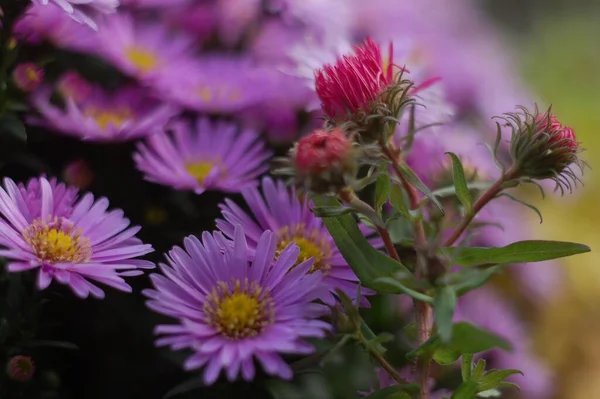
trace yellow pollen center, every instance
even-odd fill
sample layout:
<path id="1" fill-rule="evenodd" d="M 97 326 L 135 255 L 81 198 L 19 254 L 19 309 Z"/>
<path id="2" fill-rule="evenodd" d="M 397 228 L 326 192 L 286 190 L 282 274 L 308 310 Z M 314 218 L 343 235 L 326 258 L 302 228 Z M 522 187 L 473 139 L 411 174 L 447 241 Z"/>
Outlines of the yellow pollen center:
<path id="1" fill-rule="evenodd" d="M 226 172 L 222 167 L 220 161 L 213 161 L 215 162 L 207 161 L 202 161 L 200 162 L 193 162 L 186 164 L 185 168 L 188 173 L 197 180 L 198 184 L 203 184 L 208 175 L 212 172 L 214 168 L 219 167 L 221 168 L 221 176 L 224 176 Z"/>
<path id="2" fill-rule="evenodd" d="M 274 323 L 274 305 L 269 295 L 256 282 L 250 283 L 246 280 L 242 282 L 235 280 L 230 284 L 220 281 L 207 297 L 204 306 L 204 310 L 207 322 L 216 328 L 218 332 L 229 338 L 236 339 L 245 338 L 259 334 L 265 326 Z"/>
<path id="3" fill-rule="evenodd" d="M 149 50 L 144 49 L 135 47 L 131 47 L 125 50 L 125 54 L 128 60 L 136 67 L 142 72 L 146 73 L 151 71 L 156 68 L 159 64 L 159 60 L 155 53 Z"/>
<path id="4" fill-rule="evenodd" d="M 133 115 L 130 110 L 126 109 L 101 109 L 93 107 L 89 107 L 84 111 L 84 115 L 87 117 L 93 118 L 101 129 L 106 130 L 110 125 L 116 128 L 121 127 L 124 123 L 133 118 Z"/>
<path id="5" fill-rule="evenodd" d="M 203 102 L 220 101 L 236 101 L 240 99 L 241 95 L 240 91 L 236 88 L 225 88 L 227 87 L 210 88 L 201 86 L 196 89 L 197 94 Z"/>
<path id="6" fill-rule="evenodd" d="M 37 81 L 38 79 L 38 75 L 37 71 L 33 68 L 27 68 L 25 72 L 26 76 L 29 81 Z"/>
<path id="7" fill-rule="evenodd" d="M 48 262 L 52 264 L 62 262 L 79 263 L 89 261 L 92 255 L 91 244 L 87 238 L 82 236 L 79 230 L 63 218 L 55 218 L 52 223 L 46 223 L 37 219 L 23 231 L 23 236 L 40 262 Z"/>
<path id="8" fill-rule="evenodd" d="M 277 257 L 292 241 L 299 247 L 300 251 L 296 265 L 311 258 L 314 258 L 314 263 L 309 272 L 310 273 L 320 269 L 325 274 L 331 266 L 327 262 L 332 254 L 331 246 L 321 234 L 318 230 L 307 231 L 304 224 L 299 224 L 291 227 L 287 226 L 279 231 L 278 236 Z"/>

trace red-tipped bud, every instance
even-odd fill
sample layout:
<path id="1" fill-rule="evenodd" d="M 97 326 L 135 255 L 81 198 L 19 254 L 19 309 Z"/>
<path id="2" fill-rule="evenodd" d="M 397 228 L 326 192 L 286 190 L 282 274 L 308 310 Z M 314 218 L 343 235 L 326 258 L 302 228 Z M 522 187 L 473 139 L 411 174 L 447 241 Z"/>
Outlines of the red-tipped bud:
<path id="1" fill-rule="evenodd" d="M 384 134 L 385 122 L 397 118 L 403 106 L 408 103 L 408 92 L 412 84 L 405 80 L 401 80 L 401 74 L 395 77 L 391 46 L 388 60 L 384 60 L 380 47 L 371 39 L 367 39 L 363 44 L 354 47 L 354 53 L 338 59 L 336 63 L 331 65 L 326 65 L 315 73 L 316 85 L 316 93 L 321 101 L 324 114 L 329 120 L 331 125 L 343 123 L 348 123 L 347 130 L 356 131 L 366 142 L 376 140 Z"/>
<path id="2" fill-rule="evenodd" d="M 32 63 L 23 63 L 16 66 L 13 72 L 13 79 L 17 87 L 21 90 L 25 92 L 30 92 L 34 90 L 42 83 L 44 76 L 44 70 L 40 68 L 36 65 Z"/>
<path id="3" fill-rule="evenodd" d="M 10 378 L 16 381 L 22 382 L 26 382 L 30 380 L 33 376 L 35 371 L 35 365 L 31 357 L 27 356 L 18 355 L 13 357 L 9 362 L 7 366 L 7 373 Z"/>
<path id="4" fill-rule="evenodd" d="M 573 129 L 562 124 L 549 110 L 541 115 L 537 110 L 533 114 L 522 108 L 522 113 L 516 113 L 508 114 L 506 119 L 513 130 L 510 149 L 514 164 L 512 169 L 516 171 L 516 176 L 534 179 L 553 179 L 562 191 L 566 187 L 571 189 L 571 183 L 579 180 L 571 168 L 575 164 L 581 171 L 585 164 L 579 159 L 578 155 L 581 150 Z"/>
<path id="5" fill-rule="evenodd" d="M 356 175 L 358 167 L 356 146 L 339 127 L 330 131 L 317 130 L 302 138 L 291 151 L 291 156 L 295 172 L 296 178 L 307 190 L 318 193 L 334 192 L 349 185 Z"/>

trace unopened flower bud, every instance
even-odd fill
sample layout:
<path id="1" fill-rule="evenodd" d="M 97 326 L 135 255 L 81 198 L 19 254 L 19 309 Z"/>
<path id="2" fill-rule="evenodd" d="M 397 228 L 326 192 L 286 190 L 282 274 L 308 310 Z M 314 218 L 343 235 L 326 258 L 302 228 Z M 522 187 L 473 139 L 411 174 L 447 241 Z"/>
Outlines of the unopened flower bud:
<path id="1" fill-rule="evenodd" d="M 386 130 L 386 123 L 398 117 L 402 107 L 408 103 L 408 92 L 413 83 L 401 79 L 401 74 L 396 74 L 390 48 L 389 60 L 384 60 L 380 47 L 372 39 L 367 39 L 363 44 L 355 47 L 353 54 L 346 55 L 338 60 L 335 64 L 326 65 L 316 72 L 316 92 L 322 104 L 322 108 L 331 125 L 345 124 L 346 130 L 358 133 L 362 140 L 367 143 L 382 139 Z"/>
<path id="2" fill-rule="evenodd" d="M 508 114 L 507 120 L 513 129 L 510 150 L 511 155 L 514 163 L 513 168 L 517 177 L 525 177 L 533 179 L 553 179 L 559 188 L 567 187 L 571 190 L 571 182 L 578 181 L 577 177 L 571 168 L 572 165 L 577 165 L 582 171 L 584 164 L 577 155 L 581 150 L 573 129 L 562 124 L 549 110 L 543 114 L 539 114 L 537 111 L 533 114 L 522 108 L 522 113 Z"/>
<path id="3" fill-rule="evenodd" d="M 16 66 L 13 72 L 13 79 L 17 87 L 21 90 L 25 92 L 30 92 L 34 90 L 42 83 L 44 76 L 44 70 L 36 65 L 32 63 L 23 63 Z"/>
<path id="4" fill-rule="evenodd" d="M 35 371 L 35 366 L 33 360 L 28 356 L 18 355 L 11 358 L 7 366 L 7 373 L 10 378 L 16 381 L 22 382 L 26 382 L 30 380 L 33 376 Z"/>
<path id="5" fill-rule="evenodd" d="M 351 184 L 357 174 L 358 164 L 357 150 L 353 141 L 338 127 L 330 131 L 317 130 L 299 140 L 291 151 L 291 155 L 297 181 L 303 185 L 307 190 L 317 193 L 332 193 Z"/>

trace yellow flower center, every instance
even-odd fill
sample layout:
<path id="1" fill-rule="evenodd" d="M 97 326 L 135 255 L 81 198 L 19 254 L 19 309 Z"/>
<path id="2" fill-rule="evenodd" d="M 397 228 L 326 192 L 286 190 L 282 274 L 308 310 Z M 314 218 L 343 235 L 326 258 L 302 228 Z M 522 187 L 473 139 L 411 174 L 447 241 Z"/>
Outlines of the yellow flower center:
<path id="1" fill-rule="evenodd" d="M 215 327 L 219 333 L 233 339 L 239 339 L 257 335 L 267 326 L 274 322 L 274 305 L 268 293 L 264 291 L 257 282 L 250 283 L 247 279 L 242 282 L 236 279 L 229 284 L 220 280 L 207 297 L 203 307 L 206 317 L 206 322 Z"/>
<path id="2" fill-rule="evenodd" d="M 149 72 L 156 68 L 159 64 L 159 60 L 156 54 L 152 51 L 140 48 L 134 47 L 129 47 L 125 52 L 126 58 L 137 68 L 142 72 L 145 73 Z"/>
<path id="3" fill-rule="evenodd" d="M 218 167 L 222 168 L 220 160 L 210 161 L 193 162 L 186 164 L 185 168 L 188 173 L 197 180 L 199 184 L 203 184 L 208 175 L 212 172 L 214 168 Z M 225 169 L 221 169 L 221 174 L 222 176 L 226 174 Z"/>
<path id="4" fill-rule="evenodd" d="M 293 242 L 300 248 L 300 253 L 296 265 L 311 258 L 314 258 L 314 263 L 309 272 L 310 273 L 320 269 L 324 274 L 330 269 L 331 265 L 327 263 L 332 254 L 331 245 L 317 228 L 311 231 L 307 231 L 304 223 L 292 226 L 286 226 L 279 231 L 278 235 L 277 257 L 283 249 Z"/>
<path id="5" fill-rule="evenodd" d="M 80 263 L 89 261 L 92 255 L 91 242 L 85 237 L 81 236 L 81 231 L 72 224 L 63 218 L 56 218 L 50 223 L 46 223 L 39 219 L 37 219 L 23 231 L 24 240 L 30 245 L 39 262 L 48 262 L 52 264 L 61 262 Z"/>
<path id="6" fill-rule="evenodd" d="M 122 126 L 125 122 L 133 118 L 132 112 L 128 109 L 102 109 L 94 107 L 88 107 L 84 112 L 85 117 L 93 118 L 101 129 L 106 130 L 110 126 L 117 128 Z"/>

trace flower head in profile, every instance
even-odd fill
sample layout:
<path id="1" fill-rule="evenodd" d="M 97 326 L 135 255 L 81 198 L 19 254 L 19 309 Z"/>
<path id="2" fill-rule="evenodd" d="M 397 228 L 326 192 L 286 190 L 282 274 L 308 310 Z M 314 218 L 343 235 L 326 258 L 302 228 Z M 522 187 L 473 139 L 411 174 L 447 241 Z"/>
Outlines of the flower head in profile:
<path id="1" fill-rule="evenodd" d="M 238 131 L 237 125 L 223 121 L 211 122 L 207 119 L 199 118 L 193 126 L 182 120 L 176 122 L 171 125 L 171 132 L 166 131 L 148 137 L 146 141 L 138 145 L 134 158 L 137 168 L 144 173 L 146 180 L 172 187 L 179 190 L 190 190 L 200 194 L 207 190 L 214 190 L 228 192 L 238 192 L 249 186 L 255 186 L 257 177 L 268 169 L 265 162 L 271 155 L 255 132 L 250 130 Z"/>
<path id="2" fill-rule="evenodd" d="M 86 24 L 96 31 L 97 25 L 93 18 L 100 14 L 110 14 L 115 13 L 119 4 L 119 0 L 32 0 L 33 4 L 46 6 L 50 3 L 55 4 L 61 8 L 72 18 L 78 22 Z"/>
<path id="3" fill-rule="evenodd" d="M 4 181 L 4 189 L 0 188 L 0 246 L 5 247 L 0 251 L 0 255 L 9 259 L 7 268 L 10 273 L 37 269 L 37 285 L 40 290 L 48 287 L 53 280 L 69 286 L 77 296 L 84 298 L 90 295 L 103 299 L 105 293 L 94 283 L 102 283 L 122 291 L 131 292 L 131 287 L 125 282 L 123 277 L 142 274 L 141 270 L 155 267 L 150 261 L 132 259 L 154 251 L 149 244 L 144 244 L 134 236 L 139 231 L 139 227 L 128 227 L 130 223 L 121 210 L 107 211 L 109 203 L 105 197 L 97 200 L 89 192 L 78 200 L 74 190 L 43 177 L 30 180 L 26 186 L 18 186 L 7 177 Z"/>
<path id="4" fill-rule="evenodd" d="M 250 210 L 250 216 L 229 198 L 220 206 L 224 219 L 216 220 L 217 227 L 229 237 L 233 237 L 236 225 L 241 225 L 244 229 L 249 251 L 255 254 L 262 233 L 267 230 L 274 231 L 278 255 L 289 243 L 294 243 L 300 248 L 299 263 L 312 258 L 314 263 L 307 273 L 320 272 L 323 276 L 323 283 L 327 289 L 321 298 L 325 303 L 332 305 L 336 302 L 333 295 L 336 289 L 340 289 L 351 298 L 356 298 L 358 279 L 342 256 L 322 220 L 314 215 L 309 208 L 309 201 L 304 197 L 298 197 L 294 190 L 289 190 L 281 180 L 276 182 L 266 176 L 262 181 L 262 193 L 256 188 L 248 188 L 241 193 Z M 363 297 L 360 305 L 367 306 L 368 302 Z M 361 225 L 362 232 L 367 235 L 368 229 Z"/>
<path id="5" fill-rule="evenodd" d="M 196 111 L 213 113 L 226 114 L 241 111 L 260 104 L 267 98 L 271 98 L 271 90 L 274 72 L 267 68 L 257 66 L 247 58 L 235 56 L 207 55 L 201 59 L 188 63 L 183 62 L 173 66 L 171 70 L 166 70 L 156 80 L 155 87 L 166 98 L 182 106 Z"/>
<path id="6" fill-rule="evenodd" d="M 237 379 L 240 374 L 244 380 L 252 380 L 256 374 L 255 359 L 268 374 L 287 379 L 292 378 L 292 370 L 279 354 L 309 354 L 315 349 L 302 339 L 308 337 L 322 338 L 331 327 L 326 322 L 316 319 L 328 311 L 328 307 L 312 302 L 319 297 L 321 273 L 307 273 L 312 266 L 312 259 L 296 264 L 300 249 L 292 243 L 279 251 L 273 232 L 264 232 L 257 240 L 254 257 L 250 260 L 244 231 L 238 225 L 233 234 L 233 242 L 226 240 L 222 233 L 203 233 L 201 241 L 192 235 L 184 240 L 184 248 L 174 247 L 167 256 L 167 264 L 159 264 L 163 274 L 152 274 L 151 278 L 154 288 L 143 291 L 148 298 L 147 305 L 155 311 L 178 320 L 177 324 L 156 326 L 156 333 L 163 336 L 155 342 L 160 346 L 170 346 L 174 351 L 190 347 L 195 353 L 186 360 L 184 367 L 189 370 L 204 366 L 204 380 L 206 384 L 214 383 L 223 369 L 229 381 Z"/>
<path id="7" fill-rule="evenodd" d="M 364 139 L 371 141 L 379 138 L 384 130 L 386 117 L 397 118 L 402 107 L 409 102 L 408 95 L 411 83 L 401 78 L 402 74 L 395 73 L 397 69 L 392 60 L 393 49 L 390 44 L 389 60 L 383 58 L 380 46 L 368 38 L 363 44 L 354 47 L 354 53 L 339 58 L 335 64 L 329 64 L 316 71 L 315 75 L 316 85 L 316 93 L 321 101 L 323 113 L 333 124 L 348 123 L 350 128 L 359 132 Z"/>
<path id="8" fill-rule="evenodd" d="M 515 178 L 544 179 L 552 179 L 556 184 L 556 188 L 563 192 L 566 188 L 572 192 L 572 185 L 580 181 L 572 167 L 576 165 L 582 173 L 585 163 L 578 157 L 581 150 L 573 129 L 564 125 L 552 114 L 550 109 L 544 113 L 540 113 L 537 109 L 532 113 L 522 106 L 519 112 L 507 114 L 502 118 L 512 130 L 510 146 L 510 152 L 513 162 L 511 169 Z"/>
<path id="9" fill-rule="evenodd" d="M 67 90 L 64 86 L 59 85 L 59 92 L 63 97 L 64 106 L 55 105 L 49 101 L 53 90 L 47 86 L 32 94 L 32 103 L 40 115 L 34 122 L 65 134 L 81 138 L 83 140 L 102 142 L 121 142 L 143 137 L 160 130 L 175 116 L 179 113 L 179 109 L 169 104 L 164 104 L 149 96 L 146 90 L 135 86 L 121 88 L 114 92 L 107 92 L 99 86 L 92 86 L 89 92 L 85 92 L 84 87 L 73 87 L 71 91 Z"/>
<path id="10" fill-rule="evenodd" d="M 166 26 L 157 22 L 153 23 L 137 19 L 132 14 L 120 13 L 106 19 L 97 35 L 98 45 L 97 53 L 122 72 L 141 81 L 146 84 L 152 84 L 158 75 L 165 73 L 173 77 L 172 68 L 183 63 L 189 63 L 189 58 L 193 45 L 193 39 L 179 32 L 175 33 Z M 181 76 L 174 76 L 175 79 Z"/>

